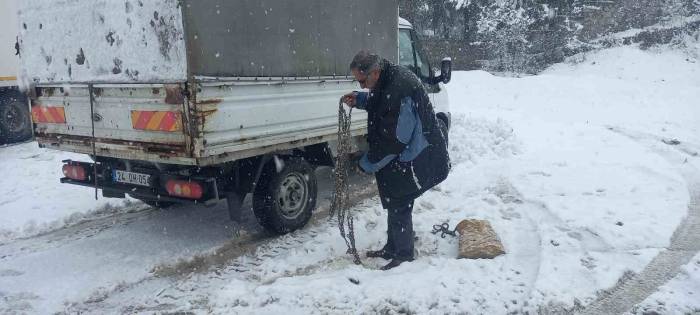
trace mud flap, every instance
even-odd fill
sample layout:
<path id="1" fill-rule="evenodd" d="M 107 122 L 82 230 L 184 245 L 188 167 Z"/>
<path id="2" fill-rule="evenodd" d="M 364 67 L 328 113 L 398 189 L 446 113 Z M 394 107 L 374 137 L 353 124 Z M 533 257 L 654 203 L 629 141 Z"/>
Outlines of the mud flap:
<path id="1" fill-rule="evenodd" d="M 228 206 L 228 209 L 230 220 L 240 224 L 242 219 L 242 206 L 245 195 L 244 193 L 234 192 L 229 192 L 225 194 Z"/>

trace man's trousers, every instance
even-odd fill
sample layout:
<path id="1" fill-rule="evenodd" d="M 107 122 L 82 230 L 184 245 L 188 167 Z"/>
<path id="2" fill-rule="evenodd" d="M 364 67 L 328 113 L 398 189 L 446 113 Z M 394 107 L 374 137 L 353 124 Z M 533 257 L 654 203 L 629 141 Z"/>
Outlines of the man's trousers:
<path id="1" fill-rule="evenodd" d="M 387 219 L 388 223 L 387 238 L 387 243 L 384 249 L 389 253 L 393 254 L 394 258 L 406 261 L 410 261 L 414 259 L 414 233 L 412 221 L 412 212 L 414 203 L 413 199 L 404 202 L 398 203 L 396 207 L 388 209 L 388 215 Z"/>

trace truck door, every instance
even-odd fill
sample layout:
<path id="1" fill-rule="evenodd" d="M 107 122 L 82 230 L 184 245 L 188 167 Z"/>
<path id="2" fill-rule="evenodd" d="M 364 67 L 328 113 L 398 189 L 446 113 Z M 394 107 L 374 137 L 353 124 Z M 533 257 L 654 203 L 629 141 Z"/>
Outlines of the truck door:
<path id="1" fill-rule="evenodd" d="M 427 90 L 436 113 L 445 112 L 449 112 L 446 92 L 444 86 L 440 83 L 430 83 L 433 74 L 428 60 L 423 52 L 422 46 L 414 30 L 410 29 L 399 29 L 399 65 L 407 67 L 419 77 L 424 84 Z"/>

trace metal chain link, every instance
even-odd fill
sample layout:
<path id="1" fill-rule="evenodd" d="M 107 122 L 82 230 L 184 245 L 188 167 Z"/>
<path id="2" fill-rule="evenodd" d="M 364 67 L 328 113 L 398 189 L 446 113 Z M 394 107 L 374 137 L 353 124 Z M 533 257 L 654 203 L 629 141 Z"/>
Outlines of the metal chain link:
<path id="1" fill-rule="evenodd" d="M 435 235 L 439 233 L 441 233 L 441 238 L 445 238 L 447 234 L 448 235 L 455 237 L 457 236 L 456 229 L 452 230 L 449 229 L 449 224 L 446 222 L 441 224 L 435 225 L 433 225 L 433 230 L 431 233 Z"/>
<path id="2" fill-rule="evenodd" d="M 335 188 L 330 210 L 331 219 L 336 213 L 337 215 L 339 230 L 348 248 L 347 253 L 353 255 L 355 264 L 362 264 L 355 244 L 354 220 L 352 216 L 349 212 L 349 185 L 348 181 L 350 168 L 352 167 L 350 157 L 352 152 L 351 135 L 350 131 L 352 108 L 346 113 L 342 97 L 339 103 L 339 113 L 338 117 L 339 123 L 336 165 L 334 171 L 335 178 L 334 183 Z"/>

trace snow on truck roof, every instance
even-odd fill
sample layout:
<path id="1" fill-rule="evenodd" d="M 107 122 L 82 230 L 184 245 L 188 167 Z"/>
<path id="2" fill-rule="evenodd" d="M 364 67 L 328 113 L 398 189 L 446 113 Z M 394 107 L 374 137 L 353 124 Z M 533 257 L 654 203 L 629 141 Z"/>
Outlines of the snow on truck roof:
<path id="1" fill-rule="evenodd" d="M 399 28 L 412 28 L 412 24 L 407 20 L 403 18 L 399 17 Z"/>

